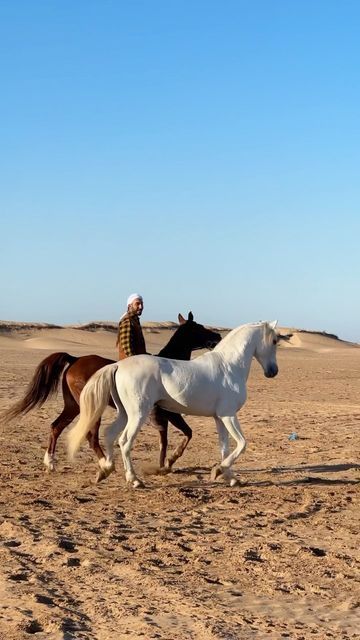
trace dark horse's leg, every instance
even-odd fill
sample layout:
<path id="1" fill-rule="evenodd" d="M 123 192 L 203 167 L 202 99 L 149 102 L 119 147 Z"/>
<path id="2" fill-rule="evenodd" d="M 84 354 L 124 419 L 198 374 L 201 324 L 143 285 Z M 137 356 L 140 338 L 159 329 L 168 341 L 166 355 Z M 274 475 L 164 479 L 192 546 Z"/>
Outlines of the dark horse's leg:
<path id="1" fill-rule="evenodd" d="M 159 430 L 160 446 L 160 457 L 159 462 L 160 468 L 166 467 L 170 469 L 178 458 L 183 454 L 192 437 L 192 431 L 181 415 L 164 410 L 159 407 L 155 407 L 154 414 L 157 429 Z M 169 421 L 184 434 L 184 438 L 179 445 L 165 463 L 168 443 L 168 423 Z"/>

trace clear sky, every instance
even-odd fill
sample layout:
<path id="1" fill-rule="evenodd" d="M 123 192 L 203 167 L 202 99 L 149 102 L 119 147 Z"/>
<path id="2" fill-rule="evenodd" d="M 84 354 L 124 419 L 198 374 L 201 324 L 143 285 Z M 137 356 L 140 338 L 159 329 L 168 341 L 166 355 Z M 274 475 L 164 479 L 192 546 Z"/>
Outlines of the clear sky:
<path id="1" fill-rule="evenodd" d="M 185 314 L 191 309 L 201 323 L 232 327 L 250 321 L 278 319 L 280 325 L 337 333 L 339 337 L 360 342 L 359 248 L 360 230 L 360 2 L 346 0 L 4 0 L 0 2 L 1 127 L 0 184 L 1 235 L 0 240 L 1 297 L 0 319 L 65 323 L 119 319 L 129 292 L 142 292 L 146 304 L 142 320 L 176 320 L 179 311 Z"/>

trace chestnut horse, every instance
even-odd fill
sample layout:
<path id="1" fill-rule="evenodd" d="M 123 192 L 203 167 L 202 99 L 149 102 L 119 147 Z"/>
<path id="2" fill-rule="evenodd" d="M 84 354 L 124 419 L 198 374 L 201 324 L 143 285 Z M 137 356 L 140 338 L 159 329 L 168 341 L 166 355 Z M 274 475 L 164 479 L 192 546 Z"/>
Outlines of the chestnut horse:
<path id="1" fill-rule="evenodd" d="M 62 432 L 74 419 L 79 413 L 79 400 L 81 391 L 91 376 L 98 370 L 107 365 L 116 362 L 96 355 L 77 357 L 61 352 L 52 354 L 43 360 L 38 366 L 23 398 L 1 416 L 3 420 L 8 421 L 35 408 L 44 404 L 46 400 L 56 392 L 62 375 L 62 388 L 64 407 L 61 413 L 52 423 L 49 444 L 44 457 L 44 463 L 48 470 L 53 471 L 55 467 L 55 452 L 57 441 Z M 204 348 L 213 348 L 221 339 L 220 334 L 209 329 L 194 321 L 193 315 L 190 311 L 186 321 L 180 313 L 178 316 L 179 326 L 166 346 L 160 351 L 159 356 L 168 357 L 179 360 L 190 360 L 192 351 Z M 184 434 L 184 438 L 166 462 L 166 467 L 170 468 L 183 453 L 192 437 L 192 431 L 181 415 L 155 407 L 151 424 L 159 430 L 160 446 L 160 467 L 164 467 L 167 453 L 167 434 L 169 421 Z M 105 457 L 99 441 L 100 418 L 87 435 L 88 442 L 100 461 Z M 101 469 L 96 481 L 104 479 L 108 474 Z M 115 407 L 111 398 L 108 405 Z"/>

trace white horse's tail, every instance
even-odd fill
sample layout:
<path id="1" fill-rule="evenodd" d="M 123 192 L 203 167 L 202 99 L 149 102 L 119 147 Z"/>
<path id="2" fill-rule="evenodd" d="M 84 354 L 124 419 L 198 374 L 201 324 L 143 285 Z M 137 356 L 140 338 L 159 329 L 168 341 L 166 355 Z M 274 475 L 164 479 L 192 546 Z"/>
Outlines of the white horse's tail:
<path id="1" fill-rule="evenodd" d="M 105 409 L 108 404 L 113 383 L 114 375 L 118 365 L 117 363 L 113 363 L 102 368 L 93 374 L 82 390 L 80 397 L 80 416 L 78 421 L 68 434 L 68 451 L 70 459 L 74 458 L 87 434 L 93 427 L 100 418 Z"/>

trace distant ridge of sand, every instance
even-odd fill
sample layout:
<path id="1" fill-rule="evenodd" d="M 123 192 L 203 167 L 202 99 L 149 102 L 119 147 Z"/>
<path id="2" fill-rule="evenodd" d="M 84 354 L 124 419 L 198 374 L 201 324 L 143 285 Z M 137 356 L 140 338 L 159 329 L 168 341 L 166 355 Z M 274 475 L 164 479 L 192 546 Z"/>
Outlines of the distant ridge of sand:
<path id="1" fill-rule="evenodd" d="M 64 328 L 60 325 L 51 324 L 47 323 L 42 323 L 22 322 L 12 321 L 0 320 L 0 333 L 10 333 L 20 331 L 26 331 L 35 329 L 59 329 Z"/>
<path id="2" fill-rule="evenodd" d="M 0 333 L 13 333 L 30 331 L 34 330 L 55 329 L 72 329 L 92 332 L 101 331 L 108 331 L 116 333 L 118 329 L 118 322 L 102 321 L 93 321 L 88 323 L 84 323 L 64 325 L 60 325 L 48 323 L 28 322 L 8 321 L 0 320 Z M 179 324 L 169 321 L 167 322 L 143 322 L 142 325 L 144 329 L 168 329 L 177 328 Z"/>
<path id="3" fill-rule="evenodd" d="M 325 331 L 318 331 L 302 329 L 297 329 L 295 330 L 299 333 L 305 333 L 313 335 L 317 335 L 337 340 L 343 341 L 335 334 L 329 333 Z"/>
<path id="4" fill-rule="evenodd" d="M 118 328 L 118 322 L 106 321 L 94 321 L 87 323 L 70 324 L 66 325 L 60 325 L 48 323 L 24 322 L 0 320 L 0 333 L 24 332 L 24 331 L 48 329 L 73 329 L 93 332 L 101 330 L 113 332 L 117 332 Z M 160 330 L 176 329 L 179 325 L 175 322 L 171 321 L 146 321 L 141 323 L 143 328 L 147 330 L 155 329 Z M 229 328 L 221 327 L 210 327 L 219 331 L 229 331 Z"/>
<path id="5" fill-rule="evenodd" d="M 67 343 L 68 348 L 75 343 L 93 345 L 105 343 L 107 347 L 113 346 L 114 336 L 118 329 L 118 323 L 110 321 L 94 321 L 87 323 L 60 325 L 48 323 L 10 321 L 0 320 L 0 337 L 4 340 L 15 339 L 26 340 L 27 346 L 46 348 L 50 349 L 60 347 L 61 340 Z M 281 340 L 281 346 L 293 348 L 295 347 L 324 350 L 336 348 L 360 347 L 359 344 L 343 340 L 335 334 L 322 331 L 285 327 L 278 328 L 282 334 L 291 334 L 291 339 L 286 342 Z M 166 334 L 169 340 L 172 332 L 180 325 L 172 321 L 148 321 L 142 323 L 143 328 L 149 339 L 159 345 Z M 231 329 L 223 327 L 208 327 L 219 332 L 224 336 Z M 159 334 L 159 342 L 155 334 Z"/>

